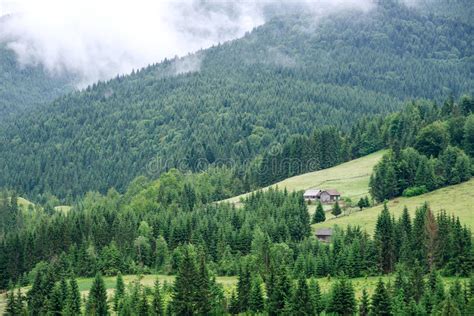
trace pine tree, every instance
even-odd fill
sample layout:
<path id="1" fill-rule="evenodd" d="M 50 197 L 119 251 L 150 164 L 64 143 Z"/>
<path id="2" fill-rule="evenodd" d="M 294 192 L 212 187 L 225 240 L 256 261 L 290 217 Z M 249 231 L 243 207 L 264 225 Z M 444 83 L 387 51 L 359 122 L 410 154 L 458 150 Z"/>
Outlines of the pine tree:
<path id="1" fill-rule="evenodd" d="M 336 217 L 339 216 L 342 212 L 342 211 L 338 202 L 337 200 L 333 206 L 331 213 Z"/>
<path id="2" fill-rule="evenodd" d="M 63 299 L 63 295 L 60 284 L 59 283 L 55 285 L 53 289 L 47 305 L 48 311 L 49 314 L 56 315 L 61 315 L 63 310 L 63 303 L 64 303 Z"/>
<path id="3" fill-rule="evenodd" d="M 259 282 L 258 277 L 254 277 L 252 283 L 251 290 L 250 288 L 249 305 L 249 310 L 254 313 L 259 313 L 263 312 L 264 308 L 265 308 L 263 295 L 260 280 Z"/>
<path id="4" fill-rule="evenodd" d="M 104 316 L 108 315 L 107 294 L 104 282 L 102 276 L 98 273 L 95 278 L 93 282 L 92 286 L 90 290 L 86 306 L 86 311 L 88 315 Z"/>
<path id="5" fill-rule="evenodd" d="M 173 287 L 172 300 L 172 310 L 175 314 L 184 316 L 193 315 L 195 308 L 195 301 L 196 289 L 195 285 L 197 280 L 197 273 L 194 261 L 187 246 L 186 246 L 183 256 Z"/>
<path id="6" fill-rule="evenodd" d="M 442 306 L 441 312 L 438 314 L 441 316 L 461 316 L 461 313 L 459 309 L 456 305 L 454 301 L 449 297 L 447 297 Z"/>
<path id="7" fill-rule="evenodd" d="M 245 312 L 248 308 L 249 302 L 249 298 L 251 286 L 251 275 L 249 270 L 248 267 L 245 267 L 240 269 L 238 279 L 237 287 L 237 291 L 240 307 L 240 312 Z"/>
<path id="8" fill-rule="evenodd" d="M 69 283 L 68 298 L 67 296 L 66 305 L 66 310 L 68 311 L 67 315 L 79 315 L 81 311 L 81 299 L 79 290 L 77 282 L 74 278 L 72 278 Z"/>
<path id="9" fill-rule="evenodd" d="M 155 316 L 162 316 L 164 311 L 163 308 L 163 299 L 161 293 L 159 280 L 157 279 L 155 282 L 153 294 L 152 309 L 153 313 L 151 313 Z"/>
<path id="10" fill-rule="evenodd" d="M 210 286 L 210 282 L 208 273 L 205 261 L 204 255 L 201 255 L 200 259 L 199 270 L 197 276 L 195 295 L 195 312 L 199 314 L 204 315 L 209 314 L 211 310 Z"/>
<path id="11" fill-rule="evenodd" d="M 116 278 L 116 283 L 114 296 L 113 301 L 114 307 L 114 311 L 118 311 L 118 307 L 120 303 L 121 300 L 123 299 L 125 291 L 125 287 L 124 283 L 123 278 L 120 272 L 119 272 Z"/>
<path id="12" fill-rule="evenodd" d="M 5 311 L 5 315 L 8 316 L 13 316 L 18 315 L 18 311 L 17 307 L 18 307 L 17 303 L 16 298 L 13 287 L 12 287 L 10 291 L 7 294 L 7 306 Z"/>
<path id="13" fill-rule="evenodd" d="M 324 222 L 326 219 L 325 213 L 322 205 L 319 201 L 315 212 L 313 216 L 313 223 L 317 223 Z"/>
<path id="14" fill-rule="evenodd" d="M 231 315 L 235 315 L 239 314 L 239 301 L 235 291 L 232 291 L 230 299 L 228 306 L 228 311 Z"/>
<path id="15" fill-rule="evenodd" d="M 380 268 L 384 273 L 388 273 L 393 271 L 394 257 L 394 229 L 392 219 L 389 212 L 386 203 L 383 209 L 377 220 L 374 239 L 377 247 L 378 255 L 378 260 Z"/>
<path id="16" fill-rule="evenodd" d="M 367 316 L 369 313 L 370 306 L 369 303 L 369 297 L 366 288 L 363 288 L 362 293 L 361 301 L 359 307 L 359 315 L 362 316 Z"/>
<path id="17" fill-rule="evenodd" d="M 271 269 L 270 276 L 268 280 L 267 287 L 268 304 L 267 305 L 268 313 L 270 316 L 274 315 L 278 315 L 285 311 L 285 307 L 288 307 L 288 303 L 290 298 L 291 288 L 291 284 L 287 274 L 286 268 L 284 266 L 280 267 Z"/>
<path id="18" fill-rule="evenodd" d="M 320 287 L 316 279 L 312 278 L 311 277 L 309 284 L 309 288 L 312 306 L 312 307 L 316 314 L 320 314 L 324 309 L 323 303 L 322 300 Z"/>
<path id="19" fill-rule="evenodd" d="M 311 303 L 311 299 L 308 286 L 305 277 L 301 276 L 298 281 L 298 283 L 293 295 L 291 306 L 292 311 L 291 315 L 299 315 L 306 316 L 313 315 L 313 308 Z"/>
<path id="20" fill-rule="evenodd" d="M 150 313 L 150 308 L 148 302 L 146 293 L 145 289 L 143 289 L 138 302 L 138 316 L 148 316 Z"/>
<path id="21" fill-rule="evenodd" d="M 341 279 L 336 282 L 332 288 L 328 311 L 342 315 L 353 315 L 356 311 L 356 304 L 354 290 L 352 284 L 348 281 L 346 277 L 342 277 Z"/>
<path id="22" fill-rule="evenodd" d="M 387 315 L 391 315 L 391 300 L 390 295 L 383 282 L 381 278 L 379 280 L 374 293 L 372 297 L 371 312 L 375 315 L 380 315 L 382 316 Z"/>

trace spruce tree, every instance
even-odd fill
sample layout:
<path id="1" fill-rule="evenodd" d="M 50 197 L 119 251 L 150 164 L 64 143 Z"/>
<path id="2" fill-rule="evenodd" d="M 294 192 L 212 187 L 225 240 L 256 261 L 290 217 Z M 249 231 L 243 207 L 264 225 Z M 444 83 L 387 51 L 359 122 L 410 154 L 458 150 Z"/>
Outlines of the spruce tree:
<path id="1" fill-rule="evenodd" d="M 238 278 L 237 289 L 238 298 L 239 300 L 240 312 L 245 312 L 248 308 L 249 302 L 249 298 L 251 286 L 251 275 L 248 267 L 245 267 L 240 269 Z"/>
<path id="2" fill-rule="evenodd" d="M 12 287 L 10 291 L 7 294 L 7 304 L 6 308 L 5 313 L 6 316 L 13 316 L 18 315 L 18 311 L 17 307 L 18 307 L 16 300 L 16 297 L 14 292 L 14 288 Z"/>
<path id="3" fill-rule="evenodd" d="M 382 279 L 379 279 L 374 293 L 372 297 L 371 307 L 371 311 L 374 315 L 387 316 L 391 315 L 391 300 L 389 292 L 386 288 L 384 283 L 383 283 Z"/>
<path id="4" fill-rule="evenodd" d="M 325 213 L 322 205 L 321 202 L 318 202 L 318 204 L 315 213 L 314 213 L 312 222 L 315 223 L 317 223 L 324 222 L 326 219 Z"/>
<path id="5" fill-rule="evenodd" d="M 263 312 L 264 308 L 265 308 L 263 295 L 260 281 L 259 281 L 258 277 L 254 277 L 252 281 L 252 285 L 250 290 L 249 303 L 249 310 L 254 313 L 259 313 Z"/>
<path id="6" fill-rule="evenodd" d="M 369 297 L 366 288 L 363 288 L 362 293 L 362 295 L 359 307 L 359 315 L 362 316 L 366 316 L 369 314 L 370 306 Z"/>
<path id="7" fill-rule="evenodd" d="M 200 259 L 199 270 L 197 275 L 195 295 L 194 299 L 195 301 L 195 312 L 198 314 L 205 315 L 210 313 L 212 304 L 211 305 L 210 281 L 205 261 L 204 255 L 201 255 Z"/>
<path id="8" fill-rule="evenodd" d="M 114 296 L 113 301 L 114 306 L 114 311 L 117 311 L 120 301 L 123 299 L 125 291 L 125 287 L 124 283 L 123 278 L 120 272 L 119 272 L 116 278 L 116 283 Z"/>
<path id="9" fill-rule="evenodd" d="M 321 292 L 319 284 L 316 279 L 312 278 L 311 277 L 309 284 L 309 288 L 312 306 L 312 307 L 316 314 L 320 314 L 324 309 L 324 305 L 322 301 Z"/>
<path id="10" fill-rule="evenodd" d="M 239 301 L 235 291 L 232 291 L 230 299 L 228 306 L 228 310 L 229 314 L 234 315 L 240 314 L 239 313 L 239 309 L 240 309 L 239 305 Z"/>
<path id="11" fill-rule="evenodd" d="M 161 293 L 159 280 L 157 279 L 155 282 L 153 294 L 152 308 L 153 314 L 155 316 L 162 316 L 164 311 L 163 306 L 163 299 Z"/>
<path id="12" fill-rule="evenodd" d="M 62 293 L 60 284 L 59 283 L 54 286 L 47 305 L 48 313 L 52 315 L 61 315 L 63 310 L 63 303 L 64 303 L 63 299 L 63 295 Z"/>
<path id="13" fill-rule="evenodd" d="M 377 248 L 378 256 L 378 260 L 379 266 L 382 272 L 388 273 L 393 271 L 394 259 L 394 230 L 392 218 L 389 212 L 386 203 L 383 209 L 379 216 L 378 215 L 375 231 L 374 240 Z"/>
<path id="14" fill-rule="evenodd" d="M 308 286 L 305 278 L 306 277 L 302 276 L 298 279 L 298 283 L 293 295 L 291 306 L 292 311 L 292 315 L 306 316 L 313 315 L 313 307 L 311 303 L 311 299 Z"/>
<path id="15" fill-rule="evenodd" d="M 187 246 L 184 253 L 174 284 L 173 289 L 171 305 L 172 305 L 172 310 L 174 314 L 186 316 L 193 315 L 195 308 L 195 303 L 194 299 L 196 294 L 196 289 L 195 285 L 197 280 L 197 273 L 194 261 Z"/>
<path id="16" fill-rule="evenodd" d="M 342 211 L 338 202 L 337 200 L 333 206 L 331 213 L 336 217 L 339 216 L 342 212 Z"/>
<path id="17" fill-rule="evenodd" d="M 79 290 L 77 282 L 74 278 L 72 278 L 69 283 L 68 298 L 67 296 L 66 304 L 66 308 L 70 316 L 71 315 L 79 315 L 81 311 L 81 299 Z"/>
<path id="18" fill-rule="evenodd" d="M 143 289 L 138 302 L 138 306 L 137 315 L 140 316 L 148 316 L 150 313 L 150 309 L 145 289 Z"/>
<path id="19" fill-rule="evenodd" d="M 100 273 L 98 273 L 95 278 L 93 282 L 92 286 L 90 290 L 86 306 L 86 312 L 88 315 L 103 316 L 108 315 L 107 294 L 105 286 L 104 281 Z"/>
<path id="20" fill-rule="evenodd" d="M 329 302 L 328 311 L 334 313 L 342 315 L 353 315 L 356 311 L 356 304 L 354 290 L 352 285 L 346 277 L 342 277 L 333 285 Z"/>

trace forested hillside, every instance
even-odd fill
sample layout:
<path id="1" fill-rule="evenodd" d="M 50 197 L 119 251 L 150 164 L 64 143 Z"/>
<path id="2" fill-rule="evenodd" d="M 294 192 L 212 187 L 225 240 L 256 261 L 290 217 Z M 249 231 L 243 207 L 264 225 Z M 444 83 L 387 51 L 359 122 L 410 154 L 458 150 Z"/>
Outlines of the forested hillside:
<path id="1" fill-rule="evenodd" d="M 6 116 L 17 112 L 22 109 L 32 108 L 40 104 L 49 103 L 59 96 L 73 90 L 72 79 L 65 76 L 51 75 L 41 66 L 23 66 L 18 63 L 14 52 L 7 47 L 6 44 L 0 41 L 0 121 L 2 121 Z"/>
<path id="2" fill-rule="evenodd" d="M 0 186 L 15 188 L 30 195 L 50 191 L 61 197 L 80 195 L 89 190 L 106 191 L 110 186 L 122 191 L 136 175 L 145 174 L 153 177 L 172 167 L 196 171 L 218 162 L 238 166 L 262 153 L 273 144 L 285 143 L 291 134 L 310 134 L 317 126 L 334 125 L 348 131 L 357 119 L 376 114 L 383 114 L 399 109 L 404 100 L 423 97 L 440 100 L 451 94 L 455 96 L 472 91 L 473 27 L 455 19 L 420 13 L 391 2 L 385 2 L 367 13 L 346 13 L 316 21 L 310 16 L 303 15 L 278 17 L 241 38 L 177 60 L 168 60 L 106 83 L 98 83 L 83 92 L 70 95 L 7 122 L 0 127 Z M 236 183 L 235 188 L 246 188 L 242 183 Z"/>

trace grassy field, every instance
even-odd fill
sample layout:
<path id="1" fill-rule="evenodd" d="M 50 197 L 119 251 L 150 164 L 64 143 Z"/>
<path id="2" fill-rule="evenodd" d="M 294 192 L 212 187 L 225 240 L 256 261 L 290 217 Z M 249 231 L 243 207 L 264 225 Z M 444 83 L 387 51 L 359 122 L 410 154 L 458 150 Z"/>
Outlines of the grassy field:
<path id="1" fill-rule="evenodd" d="M 164 275 L 145 275 L 139 277 L 135 275 L 128 275 L 123 277 L 126 285 L 139 279 L 140 283 L 148 287 L 152 287 L 156 279 L 158 278 L 163 286 L 164 281 L 170 285 L 174 282 L 174 276 Z M 369 294 L 372 294 L 380 277 L 362 277 L 360 278 L 351 279 L 357 298 L 359 298 L 363 289 L 366 288 Z M 217 282 L 223 285 L 226 296 L 230 297 L 232 291 L 235 290 L 237 283 L 237 277 L 217 277 Z M 86 296 L 92 284 L 93 280 L 92 278 L 80 278 L 78 281 L 79 288 L 82 296 Z M 328 293 L 337 278 L 332 278 L 326 277 L 324 278 L 319 278 L 318 282 L 323 293 Z M 109 298 L 112 298 L 116 279 L 115 277 L 106 277 L 104 279 Z M 0 294 L 0 315 L 3 315 L 6 305 L 6 299 L 5 294 Z M 450 284 L 457 278 L 451 277 L 453 278 L 443 278 L 445 285 L 449 288 Z M 394 280 L 394 276 L 385 276 L 381 278 L 386 282 Z M 462 282 L 467 281 L 467 279 L 460 278 Z M 25 293 L 29 288 L 24 288 Z"/>
<path id="2" fill-rule="evenodd" d="M 413 216 L 417 207 L 420 207 L 424 202 L 428 202 L 432 209 L 435 213 L 445 209 L 449 213 L 459 217 L 462 223 L 474 228 L 474 178 L 470 181 L 457 185 L 447 187 L 419 196 L 408 198 L 401 197 L 389 201 L 388 206 L 390 211 L 397 217 L 401 214 L 405 205 L 409 210 L 411 215 Z M 349 225 L 358 225 L 367 230 L 367 232 L 372 233 L 376 223 L 377 217 L 383 206 L 379 205 L 374 207 L 366 209 L 360 212 L 354 212 L 349 215 L 335 218 L 327 212 L 327 222 L 312 225 L 313 229 L 327 227 L 331 227 L 334 225 L 338 225 L 342 227 Z"/>
<path id="3" fill-rule="evenodd" d="M 265 188 L 263 190 L 273 187 L 277 187 L 281 189 L 285 188 L 290 191 L 295 191 L 304 190 L 312 188 L 328 189 L 333 188 L 337 189 L 342 195 L 342 197 L 348 197 L 354 200 L 359 198 L 368 194 L 369 179 L 373 168 L 383 155 L 384 151 L 380 151 L 370 155 L 344 163 L 334 167 L 300 175 L 289 178 Z M 240 195 L 223 201 L 238 204 L 241 199 L 250 193 Z"/>

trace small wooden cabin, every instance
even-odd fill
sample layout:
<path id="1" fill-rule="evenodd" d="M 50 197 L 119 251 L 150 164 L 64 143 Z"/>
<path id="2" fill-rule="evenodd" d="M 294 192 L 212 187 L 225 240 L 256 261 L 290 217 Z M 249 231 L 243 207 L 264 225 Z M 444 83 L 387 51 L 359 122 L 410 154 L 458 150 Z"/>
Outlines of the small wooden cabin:
<path id="1" fill-rule="evenodd" d="M 316 231 L 316 236 L 319 241 L 324 242 L 329 242 L 331 241 L 332 233 L 332 229 L 330 228 L 321 228 Z"/>

